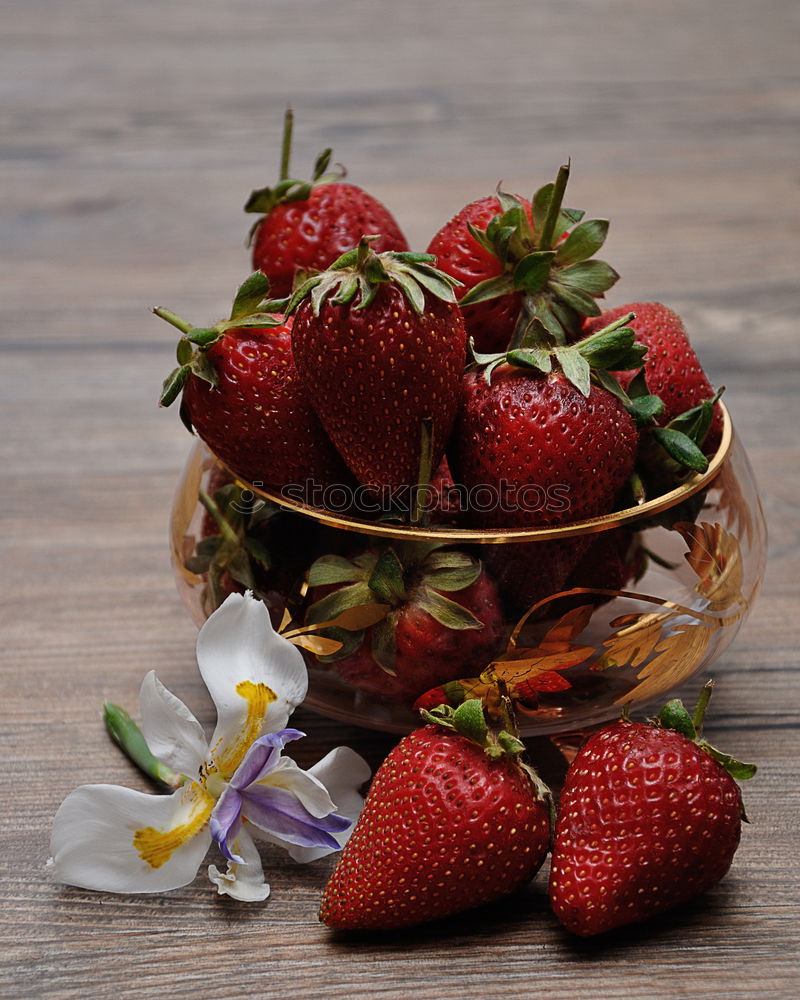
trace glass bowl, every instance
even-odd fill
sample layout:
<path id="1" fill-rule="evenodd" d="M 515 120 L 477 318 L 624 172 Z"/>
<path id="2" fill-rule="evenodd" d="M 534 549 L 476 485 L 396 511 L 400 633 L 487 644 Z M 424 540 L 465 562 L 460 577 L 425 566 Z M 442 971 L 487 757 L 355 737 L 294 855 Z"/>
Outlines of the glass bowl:
<path id="1" fill-rule="evenodd" d="M 421 529 L 358 519 L 297 503 L 234 475 L 199 441 L 193 445 L 176 491 L 171 520 L 171 548 L 177 583 L 184 602 L 198 627 L 231 590 L 251 589 L 266 602 L 276 628 L 303 649 L 309 671 L 308 708 L 344 722 L 396 733 L 405 733 L 419 724 L 416 708 L 481 694 L 500 680 L 514 701 L 520 732 L 526 737 L 582 732 L 618 716 L 623 703 L 637 709 L 656 702 L 715 661 L 733 640 L 757 596 L 766 562 L 766 527 L 750 465 L 725 408 L 722 441 L 707 470 L 656 499 L 605 516 L 552 528 L 486 531 L 441 525 Z M 477 619 L 492 617 L 491 635 L 469 630 L 459 637 L 463 657 L 426 675 L 428 659 L 416 673 L 412 692 L 397 693 L 396 677 L 377 668 L 365 679 L 341 643 L 359 643 L 363 653 L 382 606 L 364 605 L 325 628 L 307 625 L 307 608 L 326 591 L 308 587 L 308 569 L 323 555 L 337 559 L 388 549 L 439 553 L 437 566 L 448 566 L 448 552 L 486 567 L 499 587 L 478 595 Z M 547 591 L 552 568 L 567 559 L 572 567 L 555 592 Z M 518 587 L 520 574 L 539 586 Z M 444 595 L 458 602 L 452 588 Z"/>

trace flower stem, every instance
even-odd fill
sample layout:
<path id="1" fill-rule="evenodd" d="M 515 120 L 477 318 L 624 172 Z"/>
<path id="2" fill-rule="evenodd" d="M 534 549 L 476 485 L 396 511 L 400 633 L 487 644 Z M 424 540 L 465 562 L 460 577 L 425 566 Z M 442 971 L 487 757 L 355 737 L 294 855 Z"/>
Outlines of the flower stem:
<path id="1" fill-rule="evenodd" d="M 146 775 L 159 784 L 171 789 L 176 789 L 186 782 L 186 777 L 174 771 L 154 757 L 147 744 L 141 731 L 124 709 L 110 702 L 104 702 L 104 721 L 111 738 L 138 768 Z"/>

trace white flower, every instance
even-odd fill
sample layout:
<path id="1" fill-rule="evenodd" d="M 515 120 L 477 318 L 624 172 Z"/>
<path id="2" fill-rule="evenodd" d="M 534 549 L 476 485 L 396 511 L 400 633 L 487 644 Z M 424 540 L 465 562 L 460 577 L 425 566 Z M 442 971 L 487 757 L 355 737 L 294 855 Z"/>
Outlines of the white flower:
<path id="1" fill-rule="evenodd" d="M 299 650 L 273 630 L 266 607 L 250 595 L 233 595 L 208 619 L 197 639 L 197 659 L 201 675 L 217 708 L 217 723 L 210 744 L 190 710 L 149 672 L 139 691 L 142 729 L 147 745 L 165 773 L 174 772 L 175 791 L 168 795 L 152 795 L 112 785 L 88 785 L 77 789 L 63 802 L 54 819 L 49 864 L 58 880 L 87 889 L 131 893 L 163 892 L 192 882 L 213 840 L 229 862 L 223 874 L 212 864 L 207 873 L 220 892 L 245 901 L 264 900 L 269 894 L 253 834 L 285 847 L 297 861 L 307 861 L 342 848 L 364 803 L 357 789 L 369 778 L 370 770 L 359 754 L 340 746 L 307 772 L 281 753 L 286 743 L 305 734 L 285 727 L 291 713 L 305 698 L 308 674 Z"/>

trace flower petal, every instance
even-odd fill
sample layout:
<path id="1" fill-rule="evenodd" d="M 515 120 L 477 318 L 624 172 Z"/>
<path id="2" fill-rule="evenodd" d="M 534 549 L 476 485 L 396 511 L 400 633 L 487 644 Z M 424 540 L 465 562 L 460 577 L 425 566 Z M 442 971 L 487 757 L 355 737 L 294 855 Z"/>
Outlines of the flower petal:
<path id="1" fill-rule="evenodd" d="M 322 817 L 336 811 L 336 806 L 324 784 L 312 774 L 304 770 L 293 760 L 282 756 L 272 769 L 258 784 L 267 786 L 282 788 L 292 793 L 312 816 Z"/>
<path id="2" fill-rule="evenodd" d="M 169 891 L 192 882 L 212 840 L 207 823 L 214 801 L 199 784 L 193 783 L 164 796 L 152 795 L 112 785 L 89 785 L 78 788 L 65 799 L 55 816 L 51 838 L 52 870 L 60 881 L 84 888 L 109 892 L 142 893 Z"/>
<path id="3" fill-rule="evenodd" d="M 327 847 L 333 850 L 338 849 L 338 844 L 330 834 L 344 831 L 350 824 L 349 820 L 334 813 L 324 817 L 313 817 L 302 805 L 291 792 L 281 788 L 260 784 L 250 786 L 243 794 L 243 813 L 248 821 L 271 834 L 298 846 L 309 847 Z"/>
<path id="4" fill-rule="evenodd" d="M 217 843 L 224 856 L 230 861 L 244 863 L 242 858 L 236 855 L 231 844 L 237 836 L 241 826 L 242 798 L 238 790 L 229 785 L 224 788 L 213 810 L 210 820 L 210 828 L 212 836 Z"/>
<path id="5" fill-rule="evenodd" d="M 230 775 L 236 770 L 252 743 L 265 732 L 274 732 L 284 728 L 292 711 L 305 698 L 308 682 L 307 670 L 301 654 L 296 647 L 274 632 L 265 604 L 248 594 L 231 594 L 218 610 L 212 614 L 201 630 L 197 641 L 197 659 L 201 674 L 217 707 L 218 721 L 211 743 L 211 754 L 221 774 Z"/>
<path id="6" fill-rule="evenodd" d="M 221 873 L 214 864 L 208 867 L 209 878 L 215 884 L 220 895 L 228 895 L 235 899 L 246 902 L 264 901 L 270 895 L 270 887 L 265 881 L 261 860 L 258 850 L 247 830 L 243 827 L 233 845 L 237 855 L 241 857 L 241 862 L 229 861 L 226 873 Z"/>
<path id="7" fill-rule="evenodd" d="M 325 786 L 335 806 L 336 813 L 349 818 L 351 822 L 347 829 L 333 836 L 337 843 L 337 850 L 344 846 L 351 834 L 363 806 L 364 799 L 359 790 L 371 776 L 371 770 L 365 760 L 349 747 L 337 747 L 305 773 L 307 777 L 311 777 Z M 333 848 L 306 848 L 294 845 L 278 837 L 267 836 L 268 841 L 284 848 L 294 860 L 300 863 L 307 863 L 332 853 Z M 296 796 L 313 812 L 308 801 L 303 799 L 299 784 L 292 788 Z M 279 779 L 277 766 L 270 774 L 270 783 Z M 281 766 L 289 759 L 282 758 Z"/>
<path id="8" fill-rule="evenodd" d="M 142 732 L 153 755 L 178 773 L 195 778 L 209 751 L 202 727 L 184 703 L 167 689 L 158 679 L 154 671 L 150 671 L 143 680 L 140 691 L 140 712 L 142 720 Z"/>
<path id="9" fill-rule="evenodd" d="M 305 733 L 292 729 L 284 729 L 277 733 L 268 733 L 256 740 L 246 753 L 245 757 L 232 777 L 230 784 L 238 790 L 242 790 L 254 782 L 259 781 L 277 765 L 280 759 L 280 754 L 286 743 L 304 737 Z"/>

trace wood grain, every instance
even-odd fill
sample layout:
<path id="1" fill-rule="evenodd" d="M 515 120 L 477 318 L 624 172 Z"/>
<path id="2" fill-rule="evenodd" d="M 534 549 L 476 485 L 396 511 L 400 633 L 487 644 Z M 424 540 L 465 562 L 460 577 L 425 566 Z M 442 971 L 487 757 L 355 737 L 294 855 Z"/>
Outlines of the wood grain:
<path id="1" fill-rule="evenodd" d="M 557 4 L 340 0 L 204 3 L 193 0 L 5 0 L 0 68 L 3 103 L 0 417 L 3 695 L 0 707 L 2 878 L 0 995 L 10 1000 L 185 997 L 450 998 L 469 993 L 486 997 L 795 997 L 797 980 L 800 634 L 797 282 L 798 186 L 798 7 L 789 0 L 675 0 L 667 5 L 618 0 L 562 0 Z M 543 875 L 522 895 L 480 912 L 399 935 L 338 938 L 316 923 L 316 906 L 331 862 L 300 867 L 271 854 L 265 861 L 274 896 L 262 907 L 217 900 L 205 881 L 159 898 L 101 896 L 53 884 L 44 869 L 52 816 L 63 797 L 78 784 L 100 780 L 146 787 L 109 744 L 98 717 L 103 697 L 134 707 L 141 677 L 151 667 L 210 724 L 212 708 L 193 670 L 194 631 L 172 585 L 166 542 L 167 510 L 188 441 L 176 418 L 155 408 L 156 391 L 172 360 L 172 336 L 147 310 L 166 303 L 201 323 L 222 311 L 247 267 L 242 202 L 275 174 L 280 117 L 289 100 L 297 111 L 296 164 L 306 170 L 320 147 L 331 143 L 353 177 L 389 203 L 414 244 L 421 247 L 451 213 L 498 182 L 528 194 L 572 156 L 574 202 L 614 221 L 606 255 L 625 276 L 613 300 L 662 299 L 683 313 L 713 381 L 728 385 L 726 398 L 759 478 L 771 531 L 771 561 L 760 604 L 719 666 L 710 739 L 762 764 L 747 792 L 749 826 L 730 876 L 704 899 L 649 926 L 584 943 L 568 940 L 548 912 Z M 299 754 L 306 765 L 340 742 L 356 747 L 375 766 L 392 744 L 389 737 L 341 726 L 301 710 L 294 721 L 311 735 Z"/>

